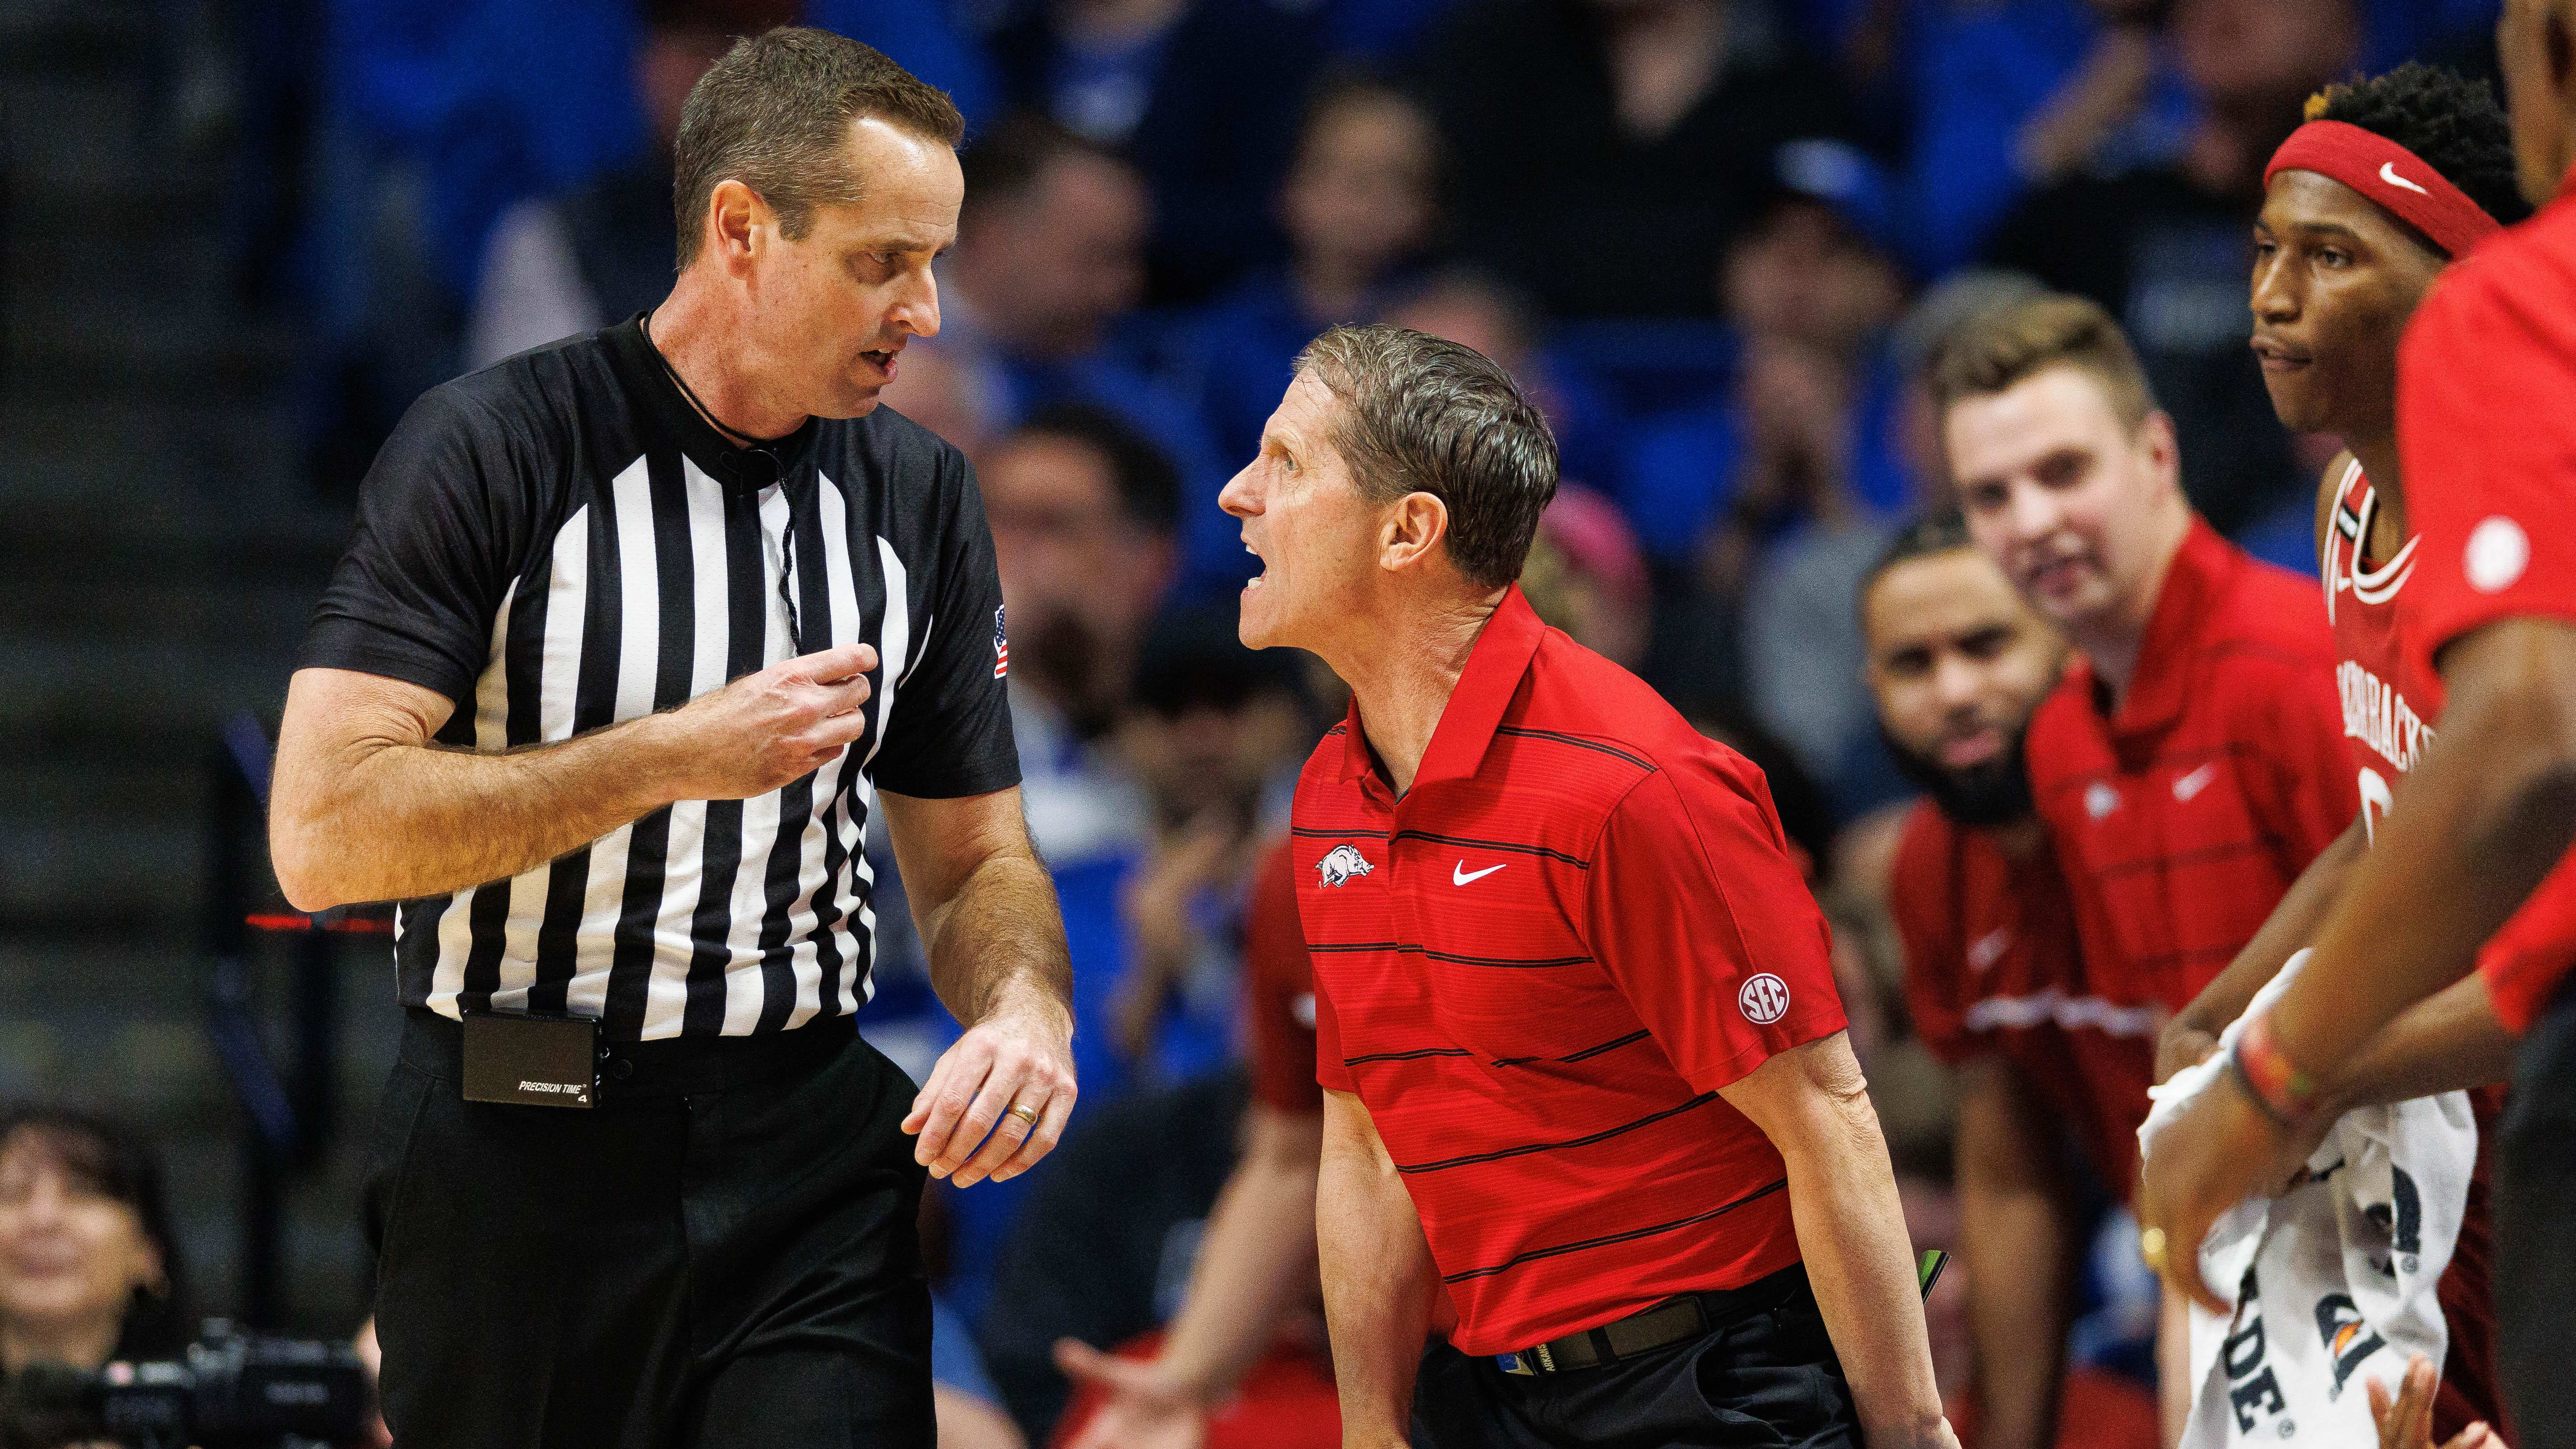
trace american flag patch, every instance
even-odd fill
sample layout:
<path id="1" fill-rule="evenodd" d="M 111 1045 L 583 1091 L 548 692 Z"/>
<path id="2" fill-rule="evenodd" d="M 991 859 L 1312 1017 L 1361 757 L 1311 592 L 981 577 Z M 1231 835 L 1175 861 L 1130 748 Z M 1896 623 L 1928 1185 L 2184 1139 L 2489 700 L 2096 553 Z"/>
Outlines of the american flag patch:
<path id="1" fill-rule="evenodd" d="M 995 632 L 993 644 L 996 657 L 993 678 L 1000 679 L 1006 677 L 1008 668 L 1008 654 L 1004 607 L 996 608 L 995 619 Z"/>

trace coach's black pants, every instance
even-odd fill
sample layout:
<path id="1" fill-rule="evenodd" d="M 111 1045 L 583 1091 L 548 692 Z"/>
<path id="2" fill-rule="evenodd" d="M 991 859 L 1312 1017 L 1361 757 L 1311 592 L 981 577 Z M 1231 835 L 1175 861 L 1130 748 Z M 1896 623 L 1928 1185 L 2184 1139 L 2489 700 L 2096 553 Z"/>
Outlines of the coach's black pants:
<path id="1" fill-rule="evenodd" d="M 2502 1350 L 2502 1374 L 2514 1445 L 2558 1449 L 2576 1445 L 2576 1396 L 2567 1383 L 2571 1345 L 2576 1345 L 2576 981 L 2533 1024 L 2518 1050 L 2513 1093 L 2500 1132 L 2497 1182 L 2494 1281 Z"/>
<path id="2" fill-rule="evenodd" d="M 1413 1440 L 1428 1449 L 1708 1449 L 1714 1446 L 1808 1446 L 1859 1449 L 1861 1441 L 1852 1399 L 1802 1267 L 1792 1267 L 1738 1291 L 1746 1299 L 1741 1315 L 1695 1340 L 1598 1367 L 1527 1377 L 1505 1373 L 1491 1357 L 1468 1357 L 1442 1343 L 1425 1354 L 1415 1396 Z"/>
<path id="3" fill-rule="evenodd" d="M 366 1214 L 379 1255 L 377 1308 L 385 1415 L 401 1449 L 711 1449 L 729 1446 L 932 1449 L 930 1305 L 915 1232 L 923 1176 L 898 1125 L 914 1092 L 909 1080 L 838 1018 L 774 1037 L 679 1040 L 613 1048 L 592 1111 L 462 1101 L 456 1023 L 414 1011 L 382 1107 Z"/>

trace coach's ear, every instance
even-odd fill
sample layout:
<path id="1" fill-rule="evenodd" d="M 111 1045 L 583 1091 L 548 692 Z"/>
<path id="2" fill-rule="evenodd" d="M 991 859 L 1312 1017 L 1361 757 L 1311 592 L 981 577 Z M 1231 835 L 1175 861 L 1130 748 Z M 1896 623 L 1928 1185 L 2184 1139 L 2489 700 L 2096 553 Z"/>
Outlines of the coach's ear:
<path id="1" fill-rule="evenodd" d="M 1387 507 L 1381 522 L 1380 567 L 1391 572 L 1414 568 L 1443 555 L 1449 520 L 1445 502 L 1424 490 L 1407 493 Z"/>

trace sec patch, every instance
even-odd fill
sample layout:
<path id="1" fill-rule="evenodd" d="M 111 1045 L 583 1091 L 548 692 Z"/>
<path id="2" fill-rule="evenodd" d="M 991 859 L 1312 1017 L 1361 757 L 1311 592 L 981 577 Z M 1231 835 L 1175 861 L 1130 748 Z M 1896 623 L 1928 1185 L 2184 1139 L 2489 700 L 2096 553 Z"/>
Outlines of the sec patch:
<path id="1" fill-rule="evenodd" d="M 1739 1009 L 1747 1020 L 1756 1025 L 1771 1025 L 1784 1017 L 1789 1005 L 1790 991 L 1784 980 L 1776 974 L 1765 972 L 1751 977 L 1740 988 L 1738 996 Z"/>

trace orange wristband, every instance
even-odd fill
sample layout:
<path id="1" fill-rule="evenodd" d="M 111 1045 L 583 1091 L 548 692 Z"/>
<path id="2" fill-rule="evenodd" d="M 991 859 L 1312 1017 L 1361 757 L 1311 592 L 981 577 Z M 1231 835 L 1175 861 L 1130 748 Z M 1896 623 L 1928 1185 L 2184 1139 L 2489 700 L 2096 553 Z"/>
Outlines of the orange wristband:
<path id="1" fill-rule="evenodd" d="M 2312 1119 L 2320 1105 L 2321 1088 L 2317 1081 L 2288 1058 L 2275 1040 L 2267 1014 L 2249 1020 L 2238 1036 L 2230 1060 L 2240 1083 L 2261 1110 L 2281 1126 L 2296 1127 Z"/>

